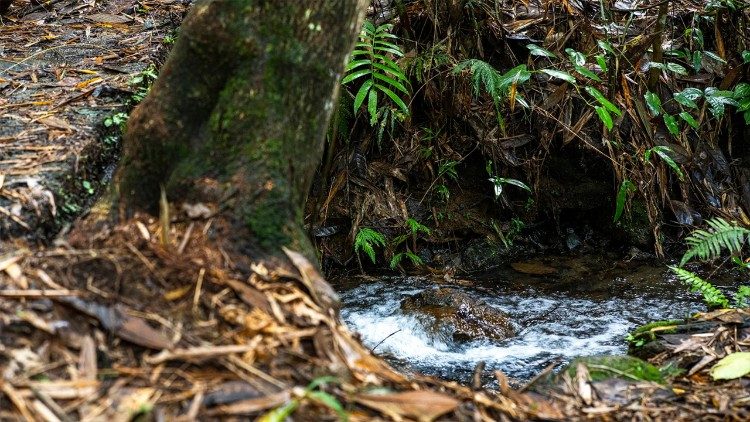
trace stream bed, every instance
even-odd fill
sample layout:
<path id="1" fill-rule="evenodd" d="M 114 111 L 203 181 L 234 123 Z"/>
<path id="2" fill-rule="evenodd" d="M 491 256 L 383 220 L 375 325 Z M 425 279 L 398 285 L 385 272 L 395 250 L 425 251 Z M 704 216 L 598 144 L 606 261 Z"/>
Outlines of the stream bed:
<path id="1" fill-rule="evenodd" d="M 340 280 L 336 285 L 342 300 L 342 316 L 349 327 L 360 335 L 365 344 L 400 370 L 419 372 L 461 382 L 468 382 L 477 363 L 484 360 L 487 374 L 499 369 L 518 383 L 527 380 L 553 362 L 565 363 L 578 356 L 606 354 L 623 354 L 627 352 L 626 334 L 636 327 L 651 321 L 685 317 L 694 312 L 705 309 L 699 300 L 671 276 L 665 265 L 647 262 L 615 262 L 609 257 L 582 256 L 578 257 L 555 256 L 543 258 L 496 270 L 469 280 L 437 280 L 424 277 L 404 276 Z M 501 341 L 478 339 L 460 343 L 430 331 L 414 316 L 401 310 L 401 301 L 406 297 L 437 285 L 461 290 L 509 314 L 516 328 L 517 336 Z"/>

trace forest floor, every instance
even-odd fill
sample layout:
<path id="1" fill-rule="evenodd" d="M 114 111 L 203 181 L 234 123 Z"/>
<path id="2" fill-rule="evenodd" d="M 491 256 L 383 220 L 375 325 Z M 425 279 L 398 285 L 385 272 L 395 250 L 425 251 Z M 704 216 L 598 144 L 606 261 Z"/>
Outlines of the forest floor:
<path id="1" fill-rule="evenodd" d="M 503 373 L 496 373 L 500 390 L 483 390 L 427 377 L 398 373 L 360 344 L 313 286 L 325 282 L 310 263 L 292 252 L 288 253 L 298 272 L 275 273 L 258 264 L 247 278 L 209 235 L 221 229 L 219 220 L 176 216 L 166 237 L 155 217 L 141 216 L 114 226 L 81 221 L 51 246 L 38 246 L 36 239 L 60 228 L 60 214 L 75 215 L 94 196 L 113 153 L 102 146 L 101 121 L 125 109 L 133 90 L 129 82 L 165 53 L 164 38 L 172 35 L 186 7 L 177 1 L 108 1 L 91 3 L 73 0 L 56 2 L 52 10 L 25 14 L 18 8 L 0 26 L 0 188 L 1 238 L 11 239 L 0 245 L 0 420 L 199 420 L 266 415 L 267 420 L 334 420 L 347 414 L 350 420 L 392 419 L 397 420 L 585 420 L 747 420 L 750 416 L 747 378 L 717 383 L 709 377 L 710 366 L 728 353 L 748 349 L 748 316 L 743 310 L 703 314 L 701 322 L 665 337 L 656 329 L 662 348 L 650 358 L 657 365 L 672 361 L 687 371 L 668 382 L 645 381 L 619 368 L 603 368 L 623 377 L 597 380 L 594 366 L 578 366 L 575 375 L 561 374 L 550 388 L 536 392 L 508 389 Z"/>

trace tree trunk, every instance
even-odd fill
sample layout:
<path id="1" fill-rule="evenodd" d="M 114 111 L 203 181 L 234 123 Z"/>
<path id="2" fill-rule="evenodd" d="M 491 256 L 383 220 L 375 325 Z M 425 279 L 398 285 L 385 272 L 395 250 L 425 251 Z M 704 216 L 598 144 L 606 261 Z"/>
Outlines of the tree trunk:
<path id="1" fill-rule="evenodd" d="M 367 2 L 363 0 L 203 0 L 196 3 L 181 27 L 179 38 L 150 94 L 130 117 L 124 143 L 124 157 L 115 179 L 121 217 L 137 211 L 156 212 L 162 186 L 170 199 L 219 203 L 228 226 L 229 242 L 238 252 L 255 257 L 279 256 L 281 245 L 299 250 L 314 262 L 314 251 L 303 227 L 304 202 L 323 150 L 324 136 L 335 101 L 346 58 L 353 46 Z"/>

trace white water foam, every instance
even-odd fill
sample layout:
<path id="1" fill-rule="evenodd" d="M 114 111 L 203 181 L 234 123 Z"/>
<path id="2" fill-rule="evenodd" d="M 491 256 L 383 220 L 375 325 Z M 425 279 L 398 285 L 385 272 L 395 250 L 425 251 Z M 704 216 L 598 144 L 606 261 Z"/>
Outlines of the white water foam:
<path id="1" fill-rule="evenodd" d="M 561 294 L 553 297 L 537 297 L 535 292 L 490 295 L 469 293 L 506 312 L 517 322 L 518 337 L 496 342 L 481 340 L 460 344 L 438 338 L 431 338 L 416 317 L 401 312 L 400 303 L 405 296 L 423 290 L 422 286 L 379 282 L 354 288 L 342 294 L 343 305 L 342 316 L 349 327 L 360 334 L 365 345 L 375 349 L 376 353 L 393 358 L 403 368 L 412 368 L 421 372 L 465 381 L 478 361 L 485 361 L 488 370 L 501 370 L 513 378 L 527 379 L 554 360 L 565 362 L 577 356 L 623 353 L 628 349 L 623 337 L 638 325 L 657 319 L 684 317 L 693 306 L 682 299 L 671 298 L 613 298 L 600 300 L 573 298 Z"/>

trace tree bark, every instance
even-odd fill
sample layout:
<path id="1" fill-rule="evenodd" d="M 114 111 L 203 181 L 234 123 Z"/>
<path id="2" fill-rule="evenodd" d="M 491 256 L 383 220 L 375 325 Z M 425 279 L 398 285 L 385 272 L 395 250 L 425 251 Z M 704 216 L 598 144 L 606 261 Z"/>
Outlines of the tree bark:
<path id="1" fill-rule="evenodd" d="M 120 215 L 127 216 L 136 211 L 156 212 L 161 187 L 165 188 L 170 200 L 180 199 L 220 203 L 230 227 L 230 242 L 239 252 L 256 256 L 280 256 L 280 246 L 286 246 L 300 251 L 314 262 L 315 254 L 303 226 L 303 206 L 324 147 L 324 136 L 335 101 L 344 64 L 356 38 L 368 2 L 364 0 L 203 0 L 196 3 L 181 27 L 180 35 L 149 96 L 132 112 L 124 141 L 124 157 L 115 179 Z"/>

